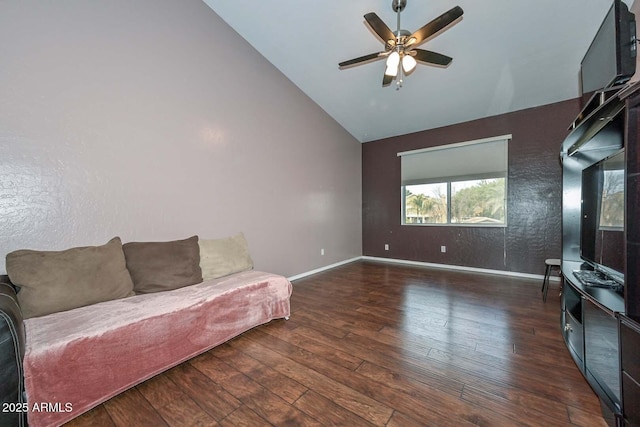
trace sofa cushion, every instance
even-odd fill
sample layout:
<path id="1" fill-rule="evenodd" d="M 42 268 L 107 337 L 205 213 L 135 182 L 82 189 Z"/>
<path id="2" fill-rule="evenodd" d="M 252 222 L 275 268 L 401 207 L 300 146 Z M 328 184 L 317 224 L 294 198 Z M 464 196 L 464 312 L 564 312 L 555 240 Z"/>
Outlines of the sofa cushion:
<path id="1" fill-rule="evenodd" d="M 180 288 L 202 282 L 202 273 L 199 263 L 200 259 L 199 255 L 198 236 L 193 236 L 187 239 L 162 242 L 130 242 L 123 245 L 127 266 L 134 284 L 134 292 L 138 294 L 157 292 Z"/>
<path id="2" fill-rule="evenodd" d="M 126 266 L 120 238 L 116 236 L 103 246 L 78 247 L 60 251 L 46 251 L 20 250 L 9 253 L 6 257 L 6 269 L 11 281 L 20 288 L 18 298 L 25 318 L 35 317 L 101 302 L 125 297 L 133 295 L 133 284 Z"/>
<path id="3" fill-rule="evenodd" d="M 199 240 L 200 252 L 200 264 L 204 280 L 209 280 L 214 279 L 253 268 L 253 262 L 249 253 L 248 245 L 244 236 L 241 232 L 236 235 L 231 237 L 219 239 L 203 239 Z"/>

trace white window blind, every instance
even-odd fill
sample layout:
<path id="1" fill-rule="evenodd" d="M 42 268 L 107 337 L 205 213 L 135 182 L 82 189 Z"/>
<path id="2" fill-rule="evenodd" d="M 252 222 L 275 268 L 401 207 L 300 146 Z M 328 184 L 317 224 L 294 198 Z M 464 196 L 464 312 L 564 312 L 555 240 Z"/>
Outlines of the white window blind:
<path id="1" fill-rule="evenodd" d="M 506 177 L 508 157 L 508 141 L 512 138 L 512 134 L 495 137 L 410 151 L 401 152 L 397 154 L 401 159 L 401 169 L 402 185 L 410 185 L 449 181 L 461 181 L 467 179 L 476 179 Z"/>

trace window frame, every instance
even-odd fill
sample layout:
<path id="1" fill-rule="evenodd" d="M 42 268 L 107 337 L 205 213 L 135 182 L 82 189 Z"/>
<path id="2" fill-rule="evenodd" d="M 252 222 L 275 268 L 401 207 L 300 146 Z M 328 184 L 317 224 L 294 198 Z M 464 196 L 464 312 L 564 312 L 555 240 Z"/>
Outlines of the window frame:
<path id="1" fill-rule="evenodd" d="M 409 183 L 401 182 L 401 225 L 403 226 L 468 227 L 493 228 L 507 228 L 508 222 L 508 145 L 513 136 L 509 134 L 495 137 L 445 145 L 435 146 L 430 148 L 407 151 L 398 153 L 398 157 L 431 151 L 455 148 L 495 141 L 504 140 L 506 153 L 505 158 L 505 172 L 469 174 L 470 175 L 447 177 L 439 177 L 416 181 Z M 452 184 L 458 182 L 488 179 L 495 179 L 504 177 L 504 221 L 500 223 L 475 223 L 451 222 L 452 218 Z M 406 195 L 407 187 L 423 184 L 430 184 L 434 183 L 446 184 L 447 194 L 447 202 L 446 223 L 410 223 L 406 222 L 406 202 L 407 198 Z"/>

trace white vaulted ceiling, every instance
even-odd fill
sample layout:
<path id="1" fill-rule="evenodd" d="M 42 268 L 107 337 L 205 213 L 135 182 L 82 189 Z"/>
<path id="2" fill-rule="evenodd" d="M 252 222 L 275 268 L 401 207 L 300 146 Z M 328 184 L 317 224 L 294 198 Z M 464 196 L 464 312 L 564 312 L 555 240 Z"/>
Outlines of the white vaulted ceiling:
<path id="1" fill-rule="evenodd" d="M 204 0 L 211 8 L 296 85 L 357 139 L 365 142 L 495 115 L 579 97 L 579 68 L 580 62 L 611 4 L 611 0 L 482 0 L 408 0 L 402 15 L 402 28 L 413 32 L 437 16 L 457 5 L 464 10 L 463 20 L 420 47 L 454 57 L 451 65 L 445 69 L 419 64 L 413 73 L 405 78 L 403 88 L 396 90 L 395 82 L 389 87 L 381 87 L 384 60 L 342 70 L 337 67 L 339 62 L 384 50 L 383 44 L 369 29 L 363 18 L 364 13 L 375 12 L 394 31 L 396 26 L 396 16 L 391 7 L 391 0 L 310 1 L 293 0 Z"/>

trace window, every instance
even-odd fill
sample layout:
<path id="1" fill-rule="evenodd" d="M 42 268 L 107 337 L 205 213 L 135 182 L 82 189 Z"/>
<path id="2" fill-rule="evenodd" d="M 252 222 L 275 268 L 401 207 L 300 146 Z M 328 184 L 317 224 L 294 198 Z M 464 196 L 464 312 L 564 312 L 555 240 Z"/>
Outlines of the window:
<path id="1" fill-rule="evenodd" d="M 506 226 L 507 152 L 507 143 L 512 135 L 505 136 L 398 153 L 401 159 L 403 225 L 447 225 Z"/>
<path id="2" fill-rule="evenodd" d="M 605 170 L 603 175 L 604 179 L 602 191 L 599 226 L 600 229 L 617 230 L 624 230 L 624 169 L 613 169 L 611 170 Z"/>

